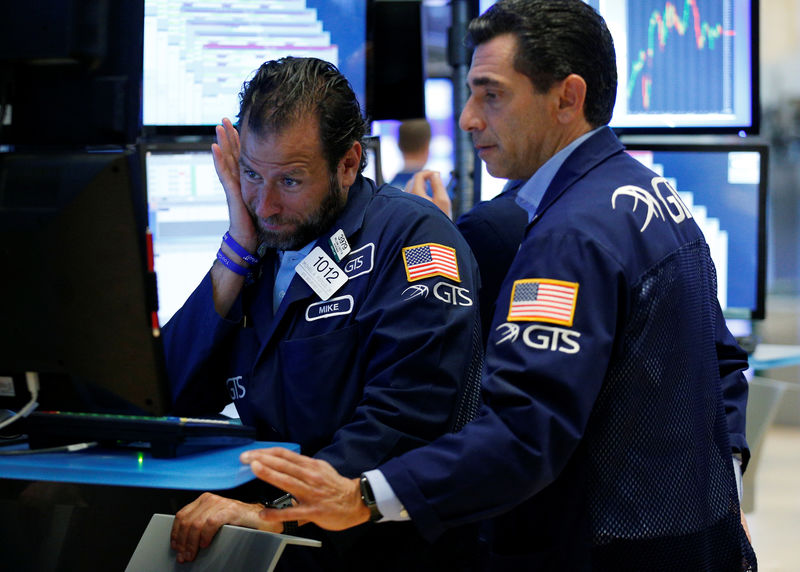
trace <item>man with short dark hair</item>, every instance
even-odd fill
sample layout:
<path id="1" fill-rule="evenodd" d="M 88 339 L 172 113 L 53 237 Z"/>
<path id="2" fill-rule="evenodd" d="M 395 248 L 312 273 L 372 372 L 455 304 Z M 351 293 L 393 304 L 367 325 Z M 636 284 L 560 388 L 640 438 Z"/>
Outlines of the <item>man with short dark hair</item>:
<path id="1" fill-rule="evenodd" d="M 429 158 L 431 138 L 431 126 L 427 119 L 423 118 L 402 120 L 398 129 L 398 146 L 403 158 L 403 167 L 393 178 L 390 184 L 403 190 L 414 173 L 424 168 Z"/>
<path id="2" fill-rule="evenodd" d="M 238 128 L 226 119 L 217 129 L 217 142 L 212 147 L 215 166 L 226 193 L 231 223 L 209 274 L 162 331 L 177 414 L 213 415 L 233 400 L 243 422 L 256 428 L 260 440 L 300 443 L 304 453 L 323 459 L 351 478 L 463 425 L 477 410 L 481 356 L 476 294 L 479 282 L 473 257 L 454 225 L 432 204 L 387 186 L 378 187 L 360 174 L 365 164 L 361 141 L 366 129 L 361 110 L 348 82 L 333 65 L 316 59 L 286 58 L 265 63 L 242 90 Z M 297 534 L 323 539 L 322 549 L 288 547 L 278 565 L 298 570 L 457 569 L 469 561 L 475 538 L 467 529 L 434 543 L 425 542 L 410 523 L 395 523 L 380 527 L 370 524 L 348 533 L 325 533 L 313 525 L 301 526 Z M 241 500 L 206 493 L 177 513 L 171 540 L 179 561 L 192 561 L 224 523 L 273 530 L 258 518 L 261 502 L 277 499 L 280 490 Z"/>
<path id="3" fill-rule="evenodd" d="M 261 478 L 293 492 L 300 504 L 285 515 L 265 509 L 261 519 L 305 518 L 338 530 L 366 520 L 373 502 L 386 518 L 411 519 L 429 539 L 457 524 L 494 517 L 490 533 L 491 551 L 485 568 L 500 570 L 756 570 L 756 560 L 741 520 L 736 475 L 749 456 L 745 438 L 746 356 L 727 330 L 716 296 L 716 276 L 707 245 L 691 214 L 669 183 L 630 157 L 609 127 L 617 87 L 613 42 L 603 19 L 582 0 L 501 0 L 469 26 L 475 49 L 468 77 L 471 93 L 460 118 L 491 175 L 525 180 L 516 197 L 530 221 L 518 253 L 501 288 L 488 341 L 483 386 L 486 407 L 463 430 L 386 462 L 360 480 L 341 478 L 324 462 L 277 450 L 251 451 L 241 456 Z"/>

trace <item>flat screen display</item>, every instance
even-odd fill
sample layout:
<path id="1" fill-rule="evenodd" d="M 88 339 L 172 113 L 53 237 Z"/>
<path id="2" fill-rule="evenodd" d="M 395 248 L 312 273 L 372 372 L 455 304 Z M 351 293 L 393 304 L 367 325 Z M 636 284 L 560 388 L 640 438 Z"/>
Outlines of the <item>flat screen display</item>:
<path id="1" fill-rule="evenodd" d="M 766 255 L 766 212 L 768 149 L 766 145 L 746 142 L 720 143 L 703 143 L 697 142 L 667 143 L 627 142 L 623 139 L 630 154 L 642 163 L 668 179 L 689 209 L 708 242 L 717 272 L 719 301 L 726 318 L 748 320 L 764 318 L 765 308 Z M 508 180 L 491 177 L 481 161 L 480 194 L 481 200 L 488 200 L 501 192 Z"/>
<path id="2" fill-rule="evenodd" d="M 764 319 L 766 264 L 766 206 L 768 153 L 766 145 L 752 144 L 736 144 L 666 143 L 662 144 L 626 143 L 627 151 L 636 159 L 668 179 L 690 211 L 705 237 L 716 267 L 718 286 L 718 298 L 726 318 Z"/>
<path id="3" fill-rule="evenodd" d="M 224 117 L 235 118 L 239 106 L 238 94 L 244 81 L 250 78 L 264 61 L 291 55 L 317 57 L 335 64 L 350 81 L 362 106 L 366 89 L 366 2 L 335 2 L 325 0 L 145 0 L 144 25 L 143 124 L 153 130 L 184 132 L 186 127 L 200 127 L 199 131 L 208 131 Z"/>
<path id="4" fill-rule="evenodd" d="M 757 16 L 757 0 L 589 0 L 606 20 L 615 42 L 619 83 L 615 108 L 611 126 L 623 132 L 646 131 L 758 132 Z"/>
<path id="5" fill-rule="evenodd" d="M 163 325 L 183 304 L 210 268 L 221 242 L 221 238 L 230 225 L 224 190 L 215 172 L 210 144 L 194 149 L 164 148 L 148 149 L 145 154 L 149 224 L 153 236 L 154 266 L 158 282 L 159 322 Z"/>
<path id="6" fill-rule="evenodd" d="M 453 114 L 453 89 L 452 80 L 448 78 L 426 78 L 425 83 L 425 117 L 431 125 L 431 136 L 428 161 L 424 168 L 440 172 L 444 185 L 449 185 L 454 167 L 454 142 L 456 126 Z M 403 157 L 398 146 L 398 134 L 401 121 L 397 120 L 372 121 L 372 134 L 380 138 L 383 176 L 386 182 L 391 182 L 395 175 L 403 169 Z"/>
<path id="7" fill-rule="evenodd" d="M 10 279 L 0 281 L 0 379 L 21 378 L 24 372 L 36 372 L 40 375 L 41 391 L 37 402 L 46 410 L 166 414 L 170 405 L 163 350 L 152 314 L 156 304 L 148 256 L 140 157 L 137 150 L 105 152 L 61 151 L 30 153 L 0 153 L 0 264 Z M 9 398 L 12 407 L 15 395 L 5 392 L 0 399 Z"/>

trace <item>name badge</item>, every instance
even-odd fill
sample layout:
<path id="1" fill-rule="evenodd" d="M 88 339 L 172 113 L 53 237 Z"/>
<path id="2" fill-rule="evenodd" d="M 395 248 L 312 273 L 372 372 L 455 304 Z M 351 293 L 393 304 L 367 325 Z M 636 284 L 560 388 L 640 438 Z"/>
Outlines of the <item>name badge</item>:
<path id="1" fill-rule="evenodd" d="M 330 245 L 336 262 L 341 262 L 344 257 L 352 250 L 348 242 L 344 230 L 340 229 L 333 234 L 329 240 Z"/>
<path id="2" fill-rule="evenodd" d="M 297 265 L 296 272 L 312 289 L 322 300 L 327 300 L 348 281 L 348 277 L 324 251 L 321 247 L 317 246 L 312 250 L 310 254 Z"/>
<path id="3" fill-rule="evenodd" d="M 354 298 L 350 295 L 344 295 L 330 300 L 313 303 L 307 307 L 305 317 L 308 322 L 326 318 L 349 314 L 353 312 Z"/>

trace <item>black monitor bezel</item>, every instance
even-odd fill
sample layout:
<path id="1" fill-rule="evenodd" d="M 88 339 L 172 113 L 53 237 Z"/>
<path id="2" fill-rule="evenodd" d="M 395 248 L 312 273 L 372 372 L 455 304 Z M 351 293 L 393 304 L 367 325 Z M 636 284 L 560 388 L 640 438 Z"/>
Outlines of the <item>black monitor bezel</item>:
<path id="1" fill-rule="evenodd" d="M 7 269 L 15 275 L 27 269 L 27 279 L 0 283 L 2 314 L 12 317 L 12 326 L 0 331 L 0 375 L 11 376 L 16 384 L 28 370 L 40 374 L 39 408 L 97 413 L 130 413 L 160 416 L 171 411 L 171 398 L 160 331 L 152 319 L 157 309 L 156 279 L 148 264 L 147 214 L 139 148 L 134 147 L 94 153 L 73 150 L 0 153 L 0 171 L 17 168 L 19 176 L 4 178 L 6 197 L 0 201 L 0 211 L 8 225 L 0 233 L 4 239 L 0 257 Z M 25 185 L 13 190 L 12 179 Z M 39 164 L 40 174 L 30 172 Z M 45 173 L 48 163 L 52 173 Z"/>

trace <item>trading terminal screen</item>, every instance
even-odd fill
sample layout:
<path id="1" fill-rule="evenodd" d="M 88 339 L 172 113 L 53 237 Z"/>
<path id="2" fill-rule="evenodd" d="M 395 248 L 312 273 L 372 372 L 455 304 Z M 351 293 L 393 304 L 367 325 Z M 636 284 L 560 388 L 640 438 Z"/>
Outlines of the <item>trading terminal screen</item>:
<path id="1" fill-rule="evenodd" d="M 328 0 L 230 0 L 225 2 L 202 0 L 146 0 L 144 25 L 143 124 L 147 126 L 206 126 L 218 124 L 223 117 L 234 118 L 238 110 L 238 94 L 244 81 L 252 76 L 264 61 L 287 56 L 312 56 L 331 62 L 341 70 L 351 83 L 362 105 L 366 89 L 366 2 L 332 2 Z"/>
<path id="2" fill-rule="evenodd" d="M 704 235 L 716 267 L 719 299 L 724 315 L 729 318 L 746 319 L 764 319 L 766 264 L 766 237 L 767 147 L 755 144 L 705 145 L 697 143 L 649 145 L 645 143 L 627 144 L 628 153 L 669 181 L 691 213 Z"/>

